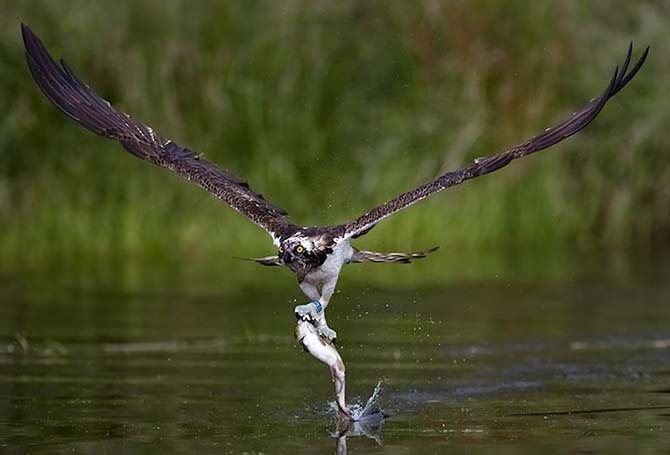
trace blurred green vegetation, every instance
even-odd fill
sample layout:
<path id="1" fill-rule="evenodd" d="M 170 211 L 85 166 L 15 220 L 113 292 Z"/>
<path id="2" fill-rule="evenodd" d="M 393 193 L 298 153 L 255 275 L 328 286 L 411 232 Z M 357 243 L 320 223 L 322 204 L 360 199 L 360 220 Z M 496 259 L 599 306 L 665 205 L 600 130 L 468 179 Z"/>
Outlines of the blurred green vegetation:
<path id="1" fill-rule="evenodd" d="M 238 267 L 229 257 L 272 253 L 268 235 L 192 184 L 132 158 L 115 144 L 92 135 L 64 117 L 42 96 L 30 77 L 24 61 L 18 23 L 25 22 L 40 35 L 54 55 L 65 58 L 83 80 L 116 105 L 182 145 L 189 146 L 250 181 L 252 187 L 291 213 L 291 219 L 302 224 L 331 224 L 345 221 L 412 187 L 476 157 L 499 152 L 557 122 L 601 92 L 633 39 L 637 56 L 648 43 L 652 48 L 646 67 L 586 131 L 552 149 L 518 162 L 502 171 L 444 192 L 384 222 L 358 246 L 402 250 L 440 245 L 453 268 L 483 269 L 491 258 L 511 262 L 521 251 L 542 258 L 556 258 L 568 251 L 583 254 L 656 254 L 670 244 L 670 137 L 664 130 L 670 122 L 670 105 L 665 98 L 670 72 L 670 7 L 666 1 L 563 2 L 501 1 L 408 2 L 242 1 L 221 2 L 159 1 L 54 1 L 2 2 L 0 35 L 0 269 L 76 264 L 89 270 L 104 262 L 181 264 L 185 261 L 214 263 L 233 274 Z"/>

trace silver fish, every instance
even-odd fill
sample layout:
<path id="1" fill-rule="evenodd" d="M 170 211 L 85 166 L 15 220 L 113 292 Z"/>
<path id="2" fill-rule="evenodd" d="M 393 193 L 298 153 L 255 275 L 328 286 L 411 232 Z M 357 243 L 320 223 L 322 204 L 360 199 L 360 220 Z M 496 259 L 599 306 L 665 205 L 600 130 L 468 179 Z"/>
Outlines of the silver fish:
<path id="1" fill-rule="evenodd" d="M 302 346 L 305 351 L 308 352 L 316 358 L 329 366 L 335 387 L 336 401 L 339 409 L 343 416 L 351 420 L 355 420 L 346 404 L 345 397 L 345 366 L 339 353 L 330 341 L 318 335 L 315 327 L 311 322 L 303 320 L 298 320 L 295 332 L 296 338 Z"/>

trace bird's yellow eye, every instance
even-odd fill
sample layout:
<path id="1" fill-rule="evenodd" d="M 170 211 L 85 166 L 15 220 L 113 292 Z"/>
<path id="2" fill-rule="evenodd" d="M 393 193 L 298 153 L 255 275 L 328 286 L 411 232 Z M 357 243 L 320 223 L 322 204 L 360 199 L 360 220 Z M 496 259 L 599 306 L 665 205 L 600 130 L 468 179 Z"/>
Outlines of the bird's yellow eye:
<path id="1" fill-rule="evenodd" d="M 304 251 L 304 247 L 300 245 L 298 246 L 297 246 L 295 251 L 299 254 L 303 253 Z"/>
<path id="2" fill-rule="evenodd" d="M 280 246 L 278 251 L 279 251 L 280 254 L 283 254 L 284 252 L 284 248 Z"/>

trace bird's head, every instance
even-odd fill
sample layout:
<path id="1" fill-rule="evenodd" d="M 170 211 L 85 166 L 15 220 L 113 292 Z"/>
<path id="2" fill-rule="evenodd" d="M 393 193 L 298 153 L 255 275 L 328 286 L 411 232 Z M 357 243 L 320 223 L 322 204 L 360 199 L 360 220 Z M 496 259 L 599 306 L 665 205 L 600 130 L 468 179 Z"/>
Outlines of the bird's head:
<path id="1" fill-rule="evenodd" d="M 302 282 L 306 275 L 315 268 L 320 266 L 325 261 L 328 251 L 322 249 L 317 246 L 313 240 L 307 237 L 296 235 L 288 238 L 281 242 L 278 252 L 279 260 L 297 275 L 298 281 Z"/>

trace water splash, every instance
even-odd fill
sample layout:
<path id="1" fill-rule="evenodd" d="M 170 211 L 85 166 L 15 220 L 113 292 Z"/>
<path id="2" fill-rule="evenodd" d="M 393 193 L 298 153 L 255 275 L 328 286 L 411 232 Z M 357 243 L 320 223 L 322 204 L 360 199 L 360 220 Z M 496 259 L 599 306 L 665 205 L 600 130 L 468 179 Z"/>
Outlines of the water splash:
<path id="1" fill-rule="evenodd" d="M 381 428 L 384 420 L 387 416 L 382 410 L 379 404 L 382 388 L 382 383 L 380 380 L 377 384 L 372 394 L 364 406 L 356 402 L 349 407 L 351 414 L 351 418 L 343 418 L 342 414 L 338 412 L 338 419 L 335 431 L 331 434 L 337 441 L 336 454 L 347 454 L 347 438 L 353 436 L 363 436 L 374 440 L 377 444 L 382 445 L 381 435 Z M 337 403 L 333 402 L 330 407 L 337 412 L 338 408 Z"/>
<path id="2" fill-rule="evenodd" d="M 382 386 L 382 381 L 379 381 L 375 387 L 372 394 L 367 401 L 365 405 L 362 409 L 352 409 L 352 413 L 355 419 L 360 421 L 373 416 L 381 414 L 383 418 L 385 415 L 379 403 L 381 398 Z"/>
<path id="3" fill-rule="evenodd" d="M 357 421 L 363 421 L 369 418 L 381 416 L 382 419 L 387 416 L 382 409 L 380 405 L 381 397 L 381 393 L 383 389 L 381 379 L 376 385 L 371 395 L 364 405 L 360 403 L 353 403 L 348 405 L 348 408 L 351 413 L 352 420 Z M 331 411 L 338 413 L 339 411 L 338 405 L 336 401 L 329 402 L 329 407 Z"/>

